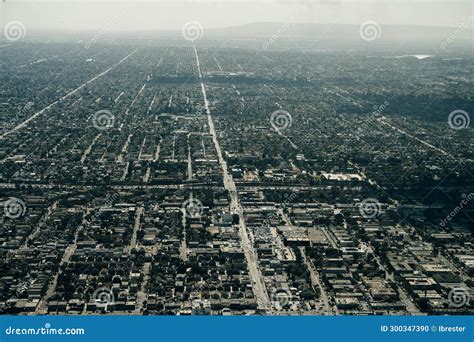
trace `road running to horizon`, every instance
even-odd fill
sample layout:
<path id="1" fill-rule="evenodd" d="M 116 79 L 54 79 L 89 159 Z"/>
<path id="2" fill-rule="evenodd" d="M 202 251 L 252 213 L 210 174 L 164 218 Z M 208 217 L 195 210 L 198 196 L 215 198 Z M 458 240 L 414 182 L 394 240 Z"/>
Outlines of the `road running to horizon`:
<path id="1" fill-rule="evenodd" d="M 196 59 L 197 66 L 205 108 L 207 115 L 209 128 L 223 174 L 224 187 L 230 193 L 231 201 L 230 210 L 239 216 L 239 234 L 241 241 L 241 245 L 245 253 L 250 275 L 252 279 L 252 287 L 257 300 L 258 308 L 266 310 L 271 310 L 271 304 L 258 263 L 258 258 L 250 241 L 243 213 L 243 209 L 240 203 L 234 180 L 228 172 L 227 164 L 223 156 L 222 151 L 217 136 L 207 97 L 204 81 L 201 70 L 198 53 L 195 45 L 193 43 L 193 47 Z"/>

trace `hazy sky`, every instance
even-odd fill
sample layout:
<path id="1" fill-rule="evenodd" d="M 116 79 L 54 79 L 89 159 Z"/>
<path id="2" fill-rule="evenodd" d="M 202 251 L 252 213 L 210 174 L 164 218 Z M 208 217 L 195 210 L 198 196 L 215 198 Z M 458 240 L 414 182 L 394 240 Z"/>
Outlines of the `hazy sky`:
<path id="1" fill-rule="evenodd" d="M 473 15 L 473 0 L 313 0 L 305 1 L 275 0 L 232 0 L 208 1 L 201 0 L 189 1 L 140 0 L 136 1 L 96 0 L 61 0 L 49 1 L 2 0 L 0 17 L 3 24 L 15 20 L 20 21 L 30 29 L 71 30 L 94 30 L 98 29 L 117 30 L 135 30 L 180 29 L 187 21 L 199 21 L 205 28 L 230 26 L 262 21 L 287 22 L 360 24 L 371 19 L 381 24 L 402 24 L 457 27 L 469 16 Z"/>

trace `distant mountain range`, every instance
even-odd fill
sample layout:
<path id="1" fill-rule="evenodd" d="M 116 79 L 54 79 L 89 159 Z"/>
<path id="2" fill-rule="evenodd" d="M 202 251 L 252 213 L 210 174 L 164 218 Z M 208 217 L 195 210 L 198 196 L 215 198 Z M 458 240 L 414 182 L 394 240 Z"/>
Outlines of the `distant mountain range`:
<path id="1" fill-rule="evenodd" d="M 322 24 L 303 24 L 272 22 L 259 22 L 234 27 L 216 28 L 208 28 L 204 27 L 198 44 L 212 46 L 214 40 L 228 41 L 224 44 L 219 42 L 219 46 L 273 49 L 289 49 L 298 48 L 317 49 L 358 48 L 365 46 L 376 49 L 397 46 L 403 42 L 405 48 L 418 49 L 422 47 L 429 52 L 433 49 L 438 49 L 442 43 L 450 48 L 461 48 L 467 52 L 472 51 L 474 32 L 466 23 L 457 28 L 420 26 L 412 25 L 408 26 L 376 24 L 368 22 L 364 25 Z M 183 39 L 181 30 L 121 32 L 114 32 L 94 30 L 75 32 L 68 31 L 60 32 L 30 31 L 27 36 L 32 40 L 65 41 L 89 41 L 93 36 L 99 43 L 116 42 L 122 39 L 135 41 L 138 39 L 147 41 L 174 40 L 173 44 L 188 46 L 189 42 Z"/>
<path id="2" fill-rule="evenodd" d="M 269 38 L 273 37 L 281 39 L 288 39 L 295 38 L 299 39 L 324 41 L 331 40 L 361 40 L 361 26 L 365 29 L 365 34 L 369 39 L 371 34 L 376 34 L 379 41 L 441 41 L 447 39 L 450 35 L 455 35 L 456 40 L 473 40 L 473 30 L 468 28 L 464 28 L 435 27 L 410 25 L 411 26 L 389 25 L 380 24 L 378 27 L 376 25 L 368 23 L 364 25 L 320 24 L 303 24 L 264 22 L 262 23 L 255 23 L 234 27 L 210 29 L 206 30 L 206 37 L 211 39 L 216 38 L 238 39 Z"/>

